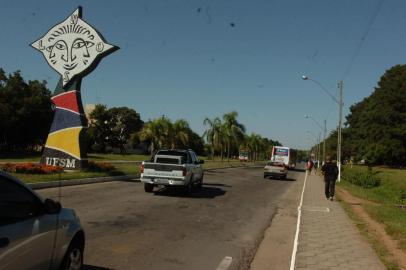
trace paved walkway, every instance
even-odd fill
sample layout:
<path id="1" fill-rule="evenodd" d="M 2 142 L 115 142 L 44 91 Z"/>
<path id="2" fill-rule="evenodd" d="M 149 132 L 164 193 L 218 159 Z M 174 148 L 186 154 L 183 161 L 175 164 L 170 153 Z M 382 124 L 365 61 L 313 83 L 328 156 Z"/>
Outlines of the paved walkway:
<path id="1" fill-rule="evenodd" d="M 386 269 L 370 246 L 361 236 L 338 202 L 327 200 L 324 195 L 324 183 L 319 175 L 309 175 L 307 179 L 303 200 L 298 249 L 297 249 L 295 269 L 299 270 L 308 269 L 314 270 L 321 269 L 347 269 L 345 270 L 360 269 L 377 270 Z"/>

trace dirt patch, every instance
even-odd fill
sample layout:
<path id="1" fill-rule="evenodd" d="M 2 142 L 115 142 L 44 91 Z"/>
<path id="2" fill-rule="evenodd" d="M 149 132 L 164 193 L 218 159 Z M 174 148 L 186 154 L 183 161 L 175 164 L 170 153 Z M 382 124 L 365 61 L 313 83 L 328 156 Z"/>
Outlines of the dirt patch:
<path id="1" fill-rule="evenodd" d="M 369 231 L 375 235 L 385 247 L 392 258 L 398 264 L 401 269 L 406 269 L 406 253 L 398 248 L 398 241 L 393 239 L 386 233 L 384 225 L 379 223 L 369 216 L 369 215 L 364 209 L 361 205 L 379 205 L 377 203 L 356 197 L 351 194 L 346 190 L 338 187 L 337 192 L 338 197 L 345 202 L 351 205 L 351 207 L 354 212 L 360 219 L 364 221 Z"/>

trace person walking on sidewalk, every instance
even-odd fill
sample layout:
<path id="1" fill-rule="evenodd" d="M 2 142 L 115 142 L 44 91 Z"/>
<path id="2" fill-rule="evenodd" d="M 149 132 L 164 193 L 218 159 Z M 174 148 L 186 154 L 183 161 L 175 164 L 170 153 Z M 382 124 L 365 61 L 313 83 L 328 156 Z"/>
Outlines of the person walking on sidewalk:
<path id="1" fill-rule="evenodd" d="M 332 201 L 333 201 L 335 188 L 335 184 L 338 176 L 338 168 L 336 164 L 331 162 L 331 157 L 327 155 L 326 159 L 326 163 L 322 166 L 321 170 L 323 175 L 324 175 L 325 187 L 325 194 L 326 198 L 331 200 Z"/>
<path id="2" fill-rule="evenodd" d="M 314 164 L 312 160 L 310 158 L 307 162 L 306 166 L 307 168 L 308 174 L 310 175 L 314 167 Z"/>

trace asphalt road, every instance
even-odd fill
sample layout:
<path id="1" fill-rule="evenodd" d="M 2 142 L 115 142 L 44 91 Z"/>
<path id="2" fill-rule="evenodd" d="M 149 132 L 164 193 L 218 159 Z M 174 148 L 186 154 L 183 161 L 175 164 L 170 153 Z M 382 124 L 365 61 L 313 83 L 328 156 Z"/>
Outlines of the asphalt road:
<path id="1" fill-rule="evenodd" d="M 232 257 L 232 263 L 228 269 L 247 269 L 266 228 L 269 226 L 276 209 L 277 204 L 286 190 L 294 184 L 300 172 L 289 172 L 287 181 L 263 179 L 263 168 L 239 168 L 218 170 L 205 173 L 204 185 L 201 190 L 185 197 L 179 192 L 171 190 L 161 190 L 155 194 L 145 193 L 140 182 L 114 182 L 68 187 L 48 189 L 38 191 L 43 197 L 54 198 L 60 195 L 62 206 L 76 209 L 86 231 L 87 240 L 85 254 L 86 269 L 195 269 L 217 269 L 221 261 L 226 257 Z"/>

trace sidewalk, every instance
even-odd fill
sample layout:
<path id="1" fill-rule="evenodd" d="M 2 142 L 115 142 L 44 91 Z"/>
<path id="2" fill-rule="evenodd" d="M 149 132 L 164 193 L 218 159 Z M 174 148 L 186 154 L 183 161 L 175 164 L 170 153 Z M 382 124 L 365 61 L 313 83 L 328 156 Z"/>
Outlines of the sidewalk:
<path id="1" fill-rule="evenodd" d="M 308 175 L 303 198 L 300 227 L 296 257 L 295 269 L 300 270 L 307 269 L 311 270 L 322 269 L 344 269 L 348 270 L 357 269 L 380 270 L 386 269 L 370 246 L 361 236 L 356 228 L 338 202 L 327 200 L 324 195 L 324 183 L 321 177 L 317 175 Z"/>

